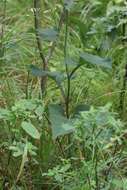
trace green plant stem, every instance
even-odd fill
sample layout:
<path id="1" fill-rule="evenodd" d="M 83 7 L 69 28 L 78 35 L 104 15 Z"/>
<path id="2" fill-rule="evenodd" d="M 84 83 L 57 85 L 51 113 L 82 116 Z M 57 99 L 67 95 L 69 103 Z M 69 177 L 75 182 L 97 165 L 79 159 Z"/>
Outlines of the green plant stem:
<path id="1" fill-rule="evenodd" d="M 40 23 L 39 16 L 40 2 L 39 0 L 34 0 L 34 16 L 35 26 L 36 38 L 39 51 L 40 56 L 43 62 L 43 68 L 44 70 L 46 66 L 46 62 L 44 54 L 43 54 L 41 42 L 38 34 L 38 30 L 40 29 Z"/>
<path id="2" fill-rule="evenodd" d="M 70 96 L 70 89 L 71 85 L 70 82 L 71 82 L 70 77 L 67 61 L 67 48 L 68 34 L 68 12 L 69 11 L 65 10 L 66 16 L 66 21 L 65 34 L 65 38 L 64 51 L 65 65 L 66 72 L 67 78 L 67 90 L 66 101 L 65 105 L 66 103 L 65 107 L 66 105 L 66 115 L 68 119 L 69 117 L 69 110 Z"/>
<path id="3" fill-rule="evenodd" d="M 40 8 L 40 0 L 34 0 L 34 15 L 35 31 L 37 44 L 41 60 L 42 60 L 43 66 L 43 70 L 45 70 L 43 71 L 48 70 L 48 64 L 52 56 L 56 46 L 56 41 L 52 43 L 51 48 L 49 50 L 47 57 L 44 56 L 42 48 L 42 44 L 38 34 L 38 32 L 40 28 L 39 10 Z M 65 10 L 64 8 L 61 14 L 58 26 L 58 32 L 60 32 L 64 19 L 65 11 Z M 41 88 L 42 94 L 44 94 L 46 86 L 47 77 L 42 77 L 41 82 Z"/>
<path id="4" fill-rule="evenodd" d="M 43 55 L 42 45 L 38 32 L 40 28 L 40 21 L 39 14 L 40 4 L 40 0 L 34 0 L 34 19 L 35 31 L 37 44 L 41 60 L 42 60 L 43 68 L 44 71 L 47 70 L 47 66 L 48 68 L 47 64 L 44 54 Z M 41 88 L 42 94 L 44 94 L 46 86 L 46 78 L 48 77 L 42 77 L 41 80 Z"/>
<path id="5" fill-rule="evenodd" d="M 65 65 L 67 80 L 67 91 L 65 103 L 65 108 L 66 116 L 69 120 L 70 114 L 69 112 L 70 108 L 70 99 L 71 83 L 71 79 L 68 66 L 67 59 L 67 50 L 68 34 L 68 19 L 69 15 L 68 14 L 68 10 L 65 9 L 66 20 L 65 29 L 65 36 L 64 49 L 64 53 Z M 67 140 L 68 138 L 68 144 L 71 144 L 71 134 L 69 134 Z M 68 156 L 71 157 L 71 149 L 69 148 Z"/>
<path id="6" fill-rule="evenodd" d="M 72 70 L 70 74 L 70 79 L 73 75 L 83 64 L 81 64 L 83 63 L 79 64 Z"/>

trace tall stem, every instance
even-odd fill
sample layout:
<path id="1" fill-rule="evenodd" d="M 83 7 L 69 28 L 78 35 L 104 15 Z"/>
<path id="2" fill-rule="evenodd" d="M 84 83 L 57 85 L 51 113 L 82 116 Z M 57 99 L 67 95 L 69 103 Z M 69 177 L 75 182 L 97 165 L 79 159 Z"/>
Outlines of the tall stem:
<path id="1" fill-rule="evenodd" d="M 64 51 L 65 67 L 66 71 L 67 81 L 67 90 L 65 102 L 65 108 L 66 116 L 69 120 L 70 115 L 69 111 L 70 103 L 70 97 L 71 83 L 71 79 L 68 66 L 67 59 L 67 50 L 68 34 L 68 15 L 69 17 L 68 12 L 68 10 L 65 9 L 66 22 L 65 25 L 65 36 Z M 71 142 L 71 135 L 68 135 L 68 144 L 72 143 Z M 71 149 L 69 148 L 68 156 L 71 157 Z"/>
<path id="2" fill-rule="evenodd" d="M 68 12 L 69 11 L 65 10 L 66 16 L 66 24 L 65 33 L 65 37 L 64 52 L 65 64 L 67 79 L 67 89 L 66 104 L 65 102 L 66 106 L 66 115 L 68 119 L 69 117 L 69 110 L 70 96 L 70 77 L 67 61 L 67 48 L 68 34 Z"/>
<path id="3" fill-rule="evenodd" d="M 34 17 L 35 31 L 37 44 L 41 60 L 42 60 L 43 68 L 43 70 L 47 70 L 47 63 L 45 57 L 43 53 L 41 41 L 38 33 L 40 28 L 40 19 L 39 15 L 40 7 L 40 0 L 34 0 Z M 44 93 L 46 85 L 46 77 L 42 77 L 41 80 L 41 88 L 42 94 Z"/>

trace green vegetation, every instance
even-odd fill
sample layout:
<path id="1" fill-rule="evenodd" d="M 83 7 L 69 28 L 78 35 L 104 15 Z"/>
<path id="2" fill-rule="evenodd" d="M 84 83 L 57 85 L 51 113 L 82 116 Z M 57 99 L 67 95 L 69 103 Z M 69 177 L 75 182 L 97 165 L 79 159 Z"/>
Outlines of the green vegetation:
<path id="1" fill-rule="evenodd" d="M 127 83 L 127 63 L 126 59 L 127 55 L 127 0 L 23 0 L 0 0 L 0 190 L 111 190 L 127 190 L 127 131 L 126 127 L 127 101 L 126 89 Z"/>

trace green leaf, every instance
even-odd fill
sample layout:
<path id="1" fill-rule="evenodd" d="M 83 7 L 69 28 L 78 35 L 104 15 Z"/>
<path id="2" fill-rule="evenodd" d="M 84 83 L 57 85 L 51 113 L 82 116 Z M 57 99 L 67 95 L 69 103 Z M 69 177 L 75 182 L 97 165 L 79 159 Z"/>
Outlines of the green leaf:
<path id="1" fill-rule="evenodd" d="M 61 81 L 64 81 L 66 77 L 64 76 L 65 75 L 59 72 L 55 72 L 45 71 L 36 67 L 37 66 L 31 65 L 30 66 L 30 70 L 33 75 L 37 77 L 45 77 L 46 76 L 50 78 L 55 81 L 57 85 L 61 91 L 61 92 L 64 98 L 65 96 L 65 95 L 63 87 L 61 83 L 63 82 Z"/>
<path id="2" fill-rule="evenodd" d="M 84 52 L 85 53 L 81 53 L 80 56 L 81 58 L 87 62 L 92 64 L 95 65 L 100 66 L 111 69 L 112 67 L 112 62 L 110 58 L 103 58 L 96 55 L 91 54 Z"/>
<path id="3" fill-rule="evenodd" d="M 44 71 L 41 69 L 40 69 L 37 67 L 33 65 L 30 65 L 30 68 L 31 74 L 37 77 L 44 77 L 48 75 L 48 71 Z"/>
<path id="4" fill-rule="evenodd" d="M 58 105 L 53 104 L 49 106 L 49 111 L 51 124 L 53 136 L 53 139 L 55 139 L 60 136 L 63 135 L 68 134 L 74 131 L 74 127 L 72 122 L 73 121 L 68 119 L 64 116 L 64 112 L 61 106 L 59 105 Z"/>
<path id="5" fill-rule="evenodd" d="M 22 124 L 21 125 L 23 130 L 29 135 L 33 138 L 36 139 L 40 139 L 40 134 L 36 128 L 29 122 L 24 122 L 26 121 L 22 122 Z"/>
<path id="6" fill-rule="evenodd" d="M 30 70 L 33 75 L 37 77 L 43 77 L 47 76 L 54 80 L 58 82 L 62 82 L 64 79 L 65 78 L 62 73 L 58 72 L 55 72 L 45 71 L 41 69 L 40 69 L 37 67 L 33 65 L 30 65 Z"/>
<path id="7" fill-rule="evenodd" d="M 56 41 L 58 34 L 58 33 L 55 29 L 51 28 L 47 28 L 43 30 L 40 29 L 38 32 L 39 35 L 43 40 L 48 41 Z"/>

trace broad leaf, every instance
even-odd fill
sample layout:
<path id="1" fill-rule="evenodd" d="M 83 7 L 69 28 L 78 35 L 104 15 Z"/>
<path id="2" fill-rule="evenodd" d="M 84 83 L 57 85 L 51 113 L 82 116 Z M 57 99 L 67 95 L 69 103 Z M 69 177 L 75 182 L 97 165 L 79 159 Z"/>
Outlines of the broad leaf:
<path id="1" fill-rule="evenodd" d="M 22 124 L 21 125 L 23 130 L 29 135 L 33 138 L 36 139 L 40 139 L 40 134 L 36 128 L 29 122 L 24 122 L 26 121 L 22 122 Z"/>
<path id="2" fill-rule="evenodd" d="M 64 115 L 64 113 L 62 107 L 60 105 L 56 105 L 54 104 L 49 106 L 49 110 L 51 125 L 52 129 L 53 139 L 55 139 L 60 136 L 63 135 L 68 134 L 74 131 L 74 127 L 72 121 L 72 120 L 67 119 Z"/>
<path id="3" fill-rule="evenodd" d="M 66 78 L 63 74 L 59 72 L 55 72 L 45 71 L 36 67 L 37 66 L 31 65 L 30 68 L 31 73 L 35 76 L 38 77 L 43 77 L 47 76 L 48 77 L 55 81 L 61 92 L 63 97 L 65 97 L 65 95 L 63 87 L 61 83 L 62 83 L 62 80 L 63 82 L 65 78 Z"/>
<path id="4" fill-rule="evenodd" d="M 91 54 L 84 52 L 85 53 L 81 53 L 80 56 L 81 58 L 87 62 L 92 64 L 95 65 L 100 66 L 111 69 L 112 67 L 112 62 L 110 58 L 103 58 L 96 55 Z"/>
<path id="5" fill-rule="evenodd" d="M 37 67 L 33 65 L 30 65 L 30 70 L 31 74 L 37 77 L 44 77 L 48 75 L 48 71 L 44 71 L 41 69 L 40 69 Z"/>
<path id="6" fill-rule="evenodd" d="M 39 35 L 43 40 L 48 41 L 55 41 L 57 39 L 58 33 L 55 29 L 51 28 L 49 28 L 42 30 L 40 29 L 38 32 Z"/>
<path id="7" fill-rule="evenodd" d="M 65 77 L 64 77 L 62 73 L 58 72 L 55 72 L 45 71 L 41 69 L 40 69 L 37 67 L 33 65 L 30 65 L 30 70 L 33 75 L 37 77 L 43 77 L 47 76 L 51 78 L 57 82 L 59 82 L 59 83 L 63 81 Z"/>

